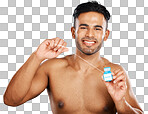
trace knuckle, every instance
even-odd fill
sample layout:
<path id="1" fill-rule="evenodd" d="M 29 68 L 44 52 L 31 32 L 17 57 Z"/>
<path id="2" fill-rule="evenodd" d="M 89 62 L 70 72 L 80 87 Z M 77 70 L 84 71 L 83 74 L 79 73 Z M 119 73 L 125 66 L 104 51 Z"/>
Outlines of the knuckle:
<path id="1" fill-rule="evenodd" d="M 58 42 L 59 39 L 57 38 L 55 38 L 55 42 Z"/>
<path id="2" fill-rule="evenodd" d="M 64 41 L 63 43 L 64 47 L 66 44 Z"/>
<path id="3" fill-rule="evenodd" d="M 64 40 L 60 39 L 60 43 L 64 42 L 62 41 Z"/>
<path id="4" fill-rule="evenodd" d="M 49 41 L 49 39 L 46 39 L 42 42 L 46 42 L 45 43 Z"/>
<path id="5" fill-rule="evenodd" d="M 58 39 L 55 39 L 56 44 L 58 41 Z"/>
<path id="6" fill-rule="evenodd" d="M 54 40 L 50 40 L 53 42 L 54 42 Z"/>
<path id="7" fill-rule="evenodd" d="M 65 47 L 67 44 L 67 42 L 64 42 Z"/>
<path id="8" fill-rule="evenodd" d="M 60 38 L 58 37 L 55 38 L 58 40 L 60 40 Z"/>
<path id="9" fill-rule="evenodd" d="M 124 71 L 121 71 L 121 74 L 124 74 Z"/>
<path id="10" fill-rule="evenodd" d="M 45 39 L 45 41 L 51 40 L 49 39 Z"/>

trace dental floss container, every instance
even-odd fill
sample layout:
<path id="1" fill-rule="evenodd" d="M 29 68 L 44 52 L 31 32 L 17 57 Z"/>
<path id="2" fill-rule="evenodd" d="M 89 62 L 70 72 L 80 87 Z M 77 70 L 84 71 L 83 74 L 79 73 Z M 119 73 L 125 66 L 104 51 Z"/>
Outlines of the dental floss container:
<path id="1" fill-rule="evenodd" d="M 105 67 L 104 70 L 105 71 L 103 75 L 103 79 L 107 82 L 109 82 L 113 80 L 113 77 L 111 73 L 111 68 L 109 67 Z"/>

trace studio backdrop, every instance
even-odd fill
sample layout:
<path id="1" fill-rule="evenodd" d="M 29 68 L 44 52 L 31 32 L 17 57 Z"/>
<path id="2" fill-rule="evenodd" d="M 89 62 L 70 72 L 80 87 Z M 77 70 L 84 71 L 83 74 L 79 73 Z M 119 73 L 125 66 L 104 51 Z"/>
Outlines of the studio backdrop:
<path id="1" fill-rule="evenodd" d="M 52 114 L 51 110 L 50 101 L 47 94 L 47 89 L 37 97 L 29 101 L 24 104 L 17 107 L 12 107 L 8 106 L 3 103 L 3 95 L 9 82 L 12 77 L 16 72 L 24 63 L 28 58 L 37 48 L 42 41 L 48 38 L 49 39 L 59 37 L 63 39 L 67 42 L 67 46 L 70 50 L 57 57 L 63 57 L 75 53 L 76 46 L 75 45 L 75 41 L 72 37 L 71 32 L 71 26 L 73 26 L 73 19 L 72 15 L 75 8 L 79 3 L 87 2 L 89 0 L 0 0 L 0 113 L 3 114 Z M 148 0 L 97 0 L 103 5 L 105 5 L 110 12 L 111 16 L 108 27 L 111 32 L 107 41 L 105 41 L 101 49 L 101 56 L 106 58 L 110 61 L 114 63 L 118 64 L 124 67 L 127 72 L 129 76 L 133 91 L 142 109 L 144 110 L 145 114 L 148 113 Z"/>

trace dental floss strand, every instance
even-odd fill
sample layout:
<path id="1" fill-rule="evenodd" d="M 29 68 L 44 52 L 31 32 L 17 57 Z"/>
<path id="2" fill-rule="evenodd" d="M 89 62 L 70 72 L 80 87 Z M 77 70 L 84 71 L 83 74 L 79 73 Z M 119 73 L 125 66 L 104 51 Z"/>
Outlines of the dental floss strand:
<path id="1" fill-rule="evenodd" d="M 77 56 L 88 64 L 95 68 L 96 69 L 102 72 L 103 74 L 104 72 L 103 71 L 96 67 L 92 64 L 87 61 L 81 57 L 79 55 L 75 54 Z"/>
<path id="2" fill-rule="evenodd" d="M 98 68 L 96 67 L 92 64 L 87 61 L 78 55 L 76 54 L 74 54 L 84 61 L 96 69 L 102 72 L 103 74 L 103 79 L 107 82 L 109 82 L 113 80 L 113 77 L 111 73 L 111 68 L 109 67 L 105 67 L 104 70 L 106 72 L 104 72 Z"/>
<path id="3" fill-rule="evenodd" d="M 79 55 L 75 54 L 77 56 L 88 64 L 95 68 L 96 69 L 102 72 L 103 74 L 104 72 L 103 71 L 96 67 L 92 64 L 87 61 L 81 57 Z M 64 47 L 66 46 L 60 45 L 57 46 Z"/>
<path id="4" fill-rule="evenodd" d="M 76 53 L 75 55 L 84 61 L 88 64 L 102 73 L 103 73 L 103 79 L 107 82 L 109 82 L 113 80 L 113 77 L 111 73 L 111 68 L 109 67 L 105 67 L 104 70 L 106 72 L 104 72 L 98 68 L 96 67 L 92 64 L 87 61 L 78 55 Z M 64 47 L 66 46 L 58 45 Z"/>

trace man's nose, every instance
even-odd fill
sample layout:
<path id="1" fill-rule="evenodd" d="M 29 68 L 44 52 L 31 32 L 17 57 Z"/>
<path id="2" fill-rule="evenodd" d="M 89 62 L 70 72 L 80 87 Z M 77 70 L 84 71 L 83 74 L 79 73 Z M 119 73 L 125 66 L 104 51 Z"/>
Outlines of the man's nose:
<path id="1" fill-rule="evenodd" d="M 90 29 L 88 29 L 86 35 L 86 37 L 91 37 L 89 38 L 94 37 L 94 30 Z"/>

